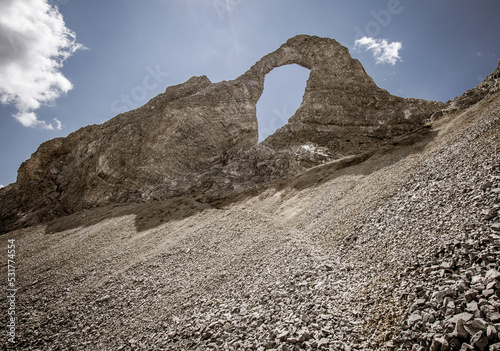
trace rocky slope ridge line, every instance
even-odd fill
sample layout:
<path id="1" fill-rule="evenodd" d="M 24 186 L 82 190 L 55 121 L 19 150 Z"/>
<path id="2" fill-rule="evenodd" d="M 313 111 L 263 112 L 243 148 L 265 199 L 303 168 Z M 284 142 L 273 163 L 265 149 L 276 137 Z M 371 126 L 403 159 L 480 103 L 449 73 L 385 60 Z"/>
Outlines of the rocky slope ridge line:
<path id="1" fill-rule="evenodd" d="M 241 76 L 231 81 L 211 83 L 207 77 L 194 77 L 182 84 L 170 87 L 140 108 L 117 116 L 104 124 L 85 127 L 65 137 L 45 142 L 19 169 L 16 183 L 0 190 L 2 204 L 0 232 L 44 221 L 81 210 L 110 203 L 147 201 L 188 195 L 199 196 L 201 201 L 213 201 L 274 180 L 290 178 L 312 167 L 346 156 L 360 153 L 383 144 L 392 138 L 416 130 L 436 111 L 446 107 L 442 103 L 396 97 L 377 87 L 357 60 L 352 59 L 347 49 L 333 39 L 301 35 L 290 39 L 277 50 L 265 56 Z M 293 63 L 309 68 L 310 73 L 301 106 L 287 124 L 262 143 L 257 145 L 258 135 L 256 104 L 263 91 L 265 75 L 274 68 Z"/>

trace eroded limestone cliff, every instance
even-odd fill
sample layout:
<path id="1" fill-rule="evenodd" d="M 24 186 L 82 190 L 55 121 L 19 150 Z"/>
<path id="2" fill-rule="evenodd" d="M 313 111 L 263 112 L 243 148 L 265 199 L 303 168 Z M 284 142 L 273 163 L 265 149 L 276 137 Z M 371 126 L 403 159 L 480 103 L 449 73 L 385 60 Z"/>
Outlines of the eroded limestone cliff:
<path id="1" fill-rule="evenodd" d="M 140 202 L 184 196 L 199 197 L 200 201 L 215 201 L 272 181 L 294 177 L 312 167 L 348 156 L 362 154 L 385 143 L 393 138 L 417 130 L 437 111 L 446 107 L 443 103 L 397 97 L 378 87 L 366 73 L 359 61 L 352 58 L 347 49 L 333 39 L 301 35 L 290 39 L 277 50 L 265 56 L 241 76 L 231 81 L 211 83 L 207 77 L 194 77 L 182 84 L 171 87 L 138 109 L 119 115 L 103 124 L 85 127 L 65 137 L 46 141 L 19 169 L 16 183 L 2 190 L 1 231 L 46 221 L 59 216 L 114 202 Z M 259 145 L 256 115 L 256 105 L 263 91 L 265 75 L 276 67 L 294 63 L 309 68 L 310 74 L 301 106 L 287 124 Z"/>

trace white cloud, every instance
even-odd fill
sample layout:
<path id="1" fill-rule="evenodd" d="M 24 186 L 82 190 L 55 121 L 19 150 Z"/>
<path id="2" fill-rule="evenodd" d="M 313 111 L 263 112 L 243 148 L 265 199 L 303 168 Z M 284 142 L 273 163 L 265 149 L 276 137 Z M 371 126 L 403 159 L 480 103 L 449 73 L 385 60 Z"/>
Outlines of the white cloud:
<path id="1" fill-rule="evenodd" d="M 377 64 L 379 63 L 382 64 L 388 63 L 394 65 L 398 61 L 403 61 L 399 55 L 399 51 L 402 47 L 402 44 L 399 42 L 393 42 L 389 44 L 387 40 L 383 39 L 376 39 L 369 37 L 364 37 L 355 41 L 355 48 L 363 48 L 366 50 L 371 50 L 375 59 Z"/>
<path id="2" fill-rule="evenodd" d="M 17 120 L 25 127 L 38 127 L 43 129 L 52 130 L 56 129 L 61 131 L 62 127 L 62 123 L 56 118 L 53 119 L 56 125 L 55 128 L 52 123 L 48 123 L 44 121 L 38 120 L 36 114 L 33 112 L 20 112 L 12 116 Z"/>
<path id="3" fill-rule="evenodd" d="M 62 121 L 60 121 L 56 118 L 54 118 L 54 123 L 55 121 L 56 125 L 55 129 L 60 130 L 61 130 L 63 126 L 61 122 Z"/>
<path id="4" fill-rule="evenodd" d="M 76 42 L 76 34 L 66 27 L 62 16 L 57 9 L 49 4 L 47 0 L 0 0 L 2 10 L 0 14 L 0 102 L 4 104 L 13 104 L 19 112 L 13 115 L 23 126 L 50 129 L 62 129 L 62 123 L 54 118 L 55 125 L 39 120 L 34 111 L 43 105 L 51 105 L 58 97 L 72 89 L 72 83 L 59 71 L 65 60 L 71 56 L 78 50 L 86 48 Z"/>

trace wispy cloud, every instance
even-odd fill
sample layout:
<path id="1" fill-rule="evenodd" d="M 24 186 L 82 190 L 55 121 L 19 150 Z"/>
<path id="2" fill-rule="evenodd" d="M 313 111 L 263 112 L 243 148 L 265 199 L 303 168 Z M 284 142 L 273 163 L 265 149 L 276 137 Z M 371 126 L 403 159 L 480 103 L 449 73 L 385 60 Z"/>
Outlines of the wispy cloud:
<path id="1" fill-rule="evenodd" d="M 394 42 L 390 43 L 385 39 L 377 39 L 369 37 L 364 37 L 355 41 L 355 48 L 361 48 L 372 51 L 372 52 L 377 64 L 390 64 L 395 65 L 397 61 L 403 61 L 399 55 L 399 51 L 402 47 L 402 44 L 399 42 Z"/>
<path id="2" fill-rule="evenodd" d="M 13 117 L 26 127 L 37 127 L 47 129 L 61 129 L 63 124 L 55 118 L 52 124 L 38 119 L 35 111 L 43 105 L 49 105 L 72 88 L 72 84 L 60 71 L 64 61 L 74 54 L 77 50 L 86 48 L 82 45 L 77 43 L 75 33 L 66 27 L 64 20 L 57 8 L 50 5 L 47 0 L 0 0 L 2 7 L 0 14 L 0 103 L 14 105 L 17 110 Z"/>

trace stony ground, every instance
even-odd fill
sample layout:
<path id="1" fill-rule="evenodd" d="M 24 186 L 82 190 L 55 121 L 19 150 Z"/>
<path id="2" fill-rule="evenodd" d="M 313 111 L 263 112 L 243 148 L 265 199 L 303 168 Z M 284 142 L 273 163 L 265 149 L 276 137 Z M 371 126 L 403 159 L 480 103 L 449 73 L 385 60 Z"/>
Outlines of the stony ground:
<path id="1" fill-rule="evenodd" d="M 360 164 L 340 169 L 331 165 L 319 166 L 296 180 L 268 188 L 259 193 L 214 208 L 188 198 L 145 205 L 116 205 L 85 212 L 45 225 L 15 231 L 0 237 L 0 246 L 5 253 L 10 238 L 16 240 L 16 345 L 10 345 L 2 335 L 2 347 L 21 350 L 436 350 L 498 350 L 500 341 L 500 97 L 491 97 L 463 112 L 455 112 L 432 122 L 428 133 L 416 143 L 391 145 Z M 3 297 L 0 314 L 1 324 L 7 325 L 7 301 Z M 7 267 L 3 259 L 0 281 L 7 282 Z"/>

